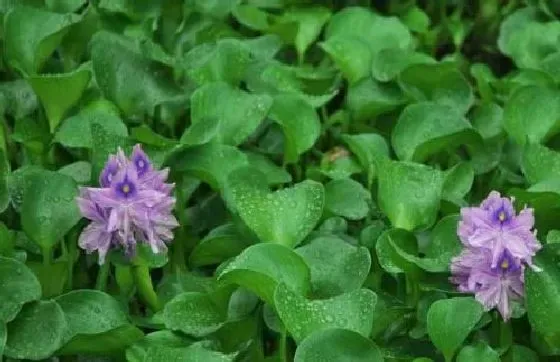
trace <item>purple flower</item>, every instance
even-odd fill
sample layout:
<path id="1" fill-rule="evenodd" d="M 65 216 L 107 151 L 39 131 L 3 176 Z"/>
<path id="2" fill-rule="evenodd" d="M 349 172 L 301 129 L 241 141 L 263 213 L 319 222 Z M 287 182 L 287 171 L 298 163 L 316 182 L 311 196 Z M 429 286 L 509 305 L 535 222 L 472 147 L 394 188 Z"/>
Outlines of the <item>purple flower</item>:
<path id="1" fill-rule="evenodd" d="M 83 188 L 77 200 L 82 215 L 92 221 L 80 235 L 79 245 L 89 252 L 98 251 L 100 264 L 104 262 L 105 256 L 111 246 L 121 246 L 128 255 L 134 253 L 137 242 L 148 243 L 155 253 L 167 250 L 166 243 L 173 239 L 172 229 L 178 226 L 177 219 L 171 214 L 175 204 L 175 198 L 171 196 L 174 184 L 167 184 L 168 169 L 155 171 L 148 157 L 139 145 L 135 145 L 130 161 L 121 149 L 114 155 L 109 156 L 108 161 L 100 176 L 100 188 Z"/>
<path id="2" fill-rule="evenodd" d="M 505 321 L 509 320 L 512 312 L 511 303 L 512 300 L 522 300 L 524 293 L 524 281 L 523 276 L 524 270 L 524 266 L 506 250 L 498 257 L 498 263 L 496 267 L 491 267 L 492 254 L 490 250 L 486 248 L 466 248 L 460 255 L 452 260 L 451 271 L 453 274 L 451 281 L 458 284 L 458 290 L 462 292 L 474 293 L 476 299 L 483 305 L 486 311 L 496 307 Z"/>
<path id="3" fill-rule="evenodd" d="M 515 258 L 532 266 L 532 258 L 541 247 L 536 238 L 536 231 L 532 231 L 534 223 L 533 209 L 525 208 L 517 215 L 512 203 L 514 199 L 503 198 L 497 191 L 492 191 L 479 207 L 461 208 L 461 218 L 458 229 L 458 235 L 465 246 L 472 248 L 483 248 L 491 250 L 491 267 L 496 268 L 502 255 L 506 251 Z"/>

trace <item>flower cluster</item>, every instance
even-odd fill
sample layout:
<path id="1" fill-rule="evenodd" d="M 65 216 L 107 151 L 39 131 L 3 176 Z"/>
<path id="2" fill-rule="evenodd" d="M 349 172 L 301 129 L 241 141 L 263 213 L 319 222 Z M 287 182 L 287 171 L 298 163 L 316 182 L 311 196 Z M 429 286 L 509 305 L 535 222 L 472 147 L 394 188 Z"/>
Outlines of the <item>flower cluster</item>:
<path id="1" fill-rule="evenodd" d="M 107 253 L 111 247 L 122 247 L 127 255 L 133 255 L 137 242 L 143 242 L 149 244 L 154 253 L 167 250 L 166 243 L 173 239 L 172 229 L 178 226 L 177 219 L 171 214 L 175 204 L 175 198 L 171 196 L 174 185 L 166 183 L 169 169 L 155 170 L 140 145 L 136 145 L 129 160 L 120 147 L 116 155 L 110 155 L 108 160 L 99 178 L 100 188 L 81 188 L 77 202 L 83 216 L 92 222 L 84 229 L 79 239 L 79 246 L 89 252 L 97 251 L 99 255 L 99 263 L 103 264 Z"/>
<path id="2" fill-rule="evenodd" d="M 476 298 L 487 310 L 496 307 L 506 322 L 511 316 L 512 311 L 511 300 L 520 300 L 524 294 L 524 270 L 526 266 L 537 269 L 532 262 L 532 258 L 541 247 L 533 230 L 534 222 L 533 209 L 525 208 L 517 215 L 513 205 L 513 199 L 503 198 L 497 191 L 492 191 L 479 207 L 469 207 L 461 209 L 461 219 L 458 226 L 458 235 L 465 248 L 460 255 L 452 260 L 451 267 L 452 276 L 451 281 L 457 284 L 459 291 L 464 292 L 474 293 Z"/>

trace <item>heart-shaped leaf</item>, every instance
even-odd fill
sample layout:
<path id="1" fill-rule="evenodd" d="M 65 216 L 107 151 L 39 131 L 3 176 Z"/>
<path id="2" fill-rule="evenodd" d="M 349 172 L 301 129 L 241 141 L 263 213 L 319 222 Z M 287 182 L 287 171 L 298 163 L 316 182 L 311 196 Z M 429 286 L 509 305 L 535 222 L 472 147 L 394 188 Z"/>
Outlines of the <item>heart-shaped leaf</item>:
<path id="1" fill-rule="evenodd" d="M 311 148 L 320 135 L 321 127 L 319 118 L 313 107 L 301 98 L 295 95 L 276 95 L 270 114 L 270 118 L 279 124 L 284 134 L 284 163 L 293 163 L 297 162 L 299 155 Z"/>
<path id="2" fill-rule="evenodd" d="M 335 215 L 346 217 L 347 219 L 354 220 L 362 219 L 367 216 L 369 209 L 369 203 L 371 200 L 371 196 L 368 190 L 364 188 L 361 184 L 351 179 L 341 179 L 337 180 L 333 180 L 325 185 L 325 210 Z"/>
<path id="3" fill-rule="evenodd" d="M 301 255 L 309 267 L 311 274 L 311 290 L 314 296 L 318 298 L 326 298 L 335 296 L 361 288 L 369 272 L 371 264 L 371 259 L 369 251 L 364 247 L 356 247 L 349 244 L 343 240 L 336 237 L 325 236 L 314 239 L 310 243 L 295 250 L 299 255 Z M 326 259 L 330 262 L 325 263 Z"/>
<path id="4" fill-rule="evenodd" d="M 29 186 L 25 189 L 21 212 L 21 220 L 23 229 L 31 239 L 45 250 L 49 250 L 56 244 L 62 240 L 64 236 L 81 218 L 75 199 L 78 194 L 76 182 L 68 176 L 52 171 L 42 170 L 29 176 Z"/>
<path id="5" fill-rule="evenodd" d="M 175 330 L 179 330 L 185 333 L 196 336 L 203 336 L 216 331 L 227 321 L 227 307 L 228 297 L 232 292 L 224 289 L 219 289 L 210 293 L 189 292 L 183 293 L 178 295 L 166 304 L 163 312 L 162 319 L 168 329 Z"/>
<path id="6" fill-rule="evenodd" d="M 523 151 L 521 162 L 521 167 L 524 174 L 530 184 L 533 185 L 543 181 L 555 178 L 560 177 L 560 153 L 540 144 L 531 142 L 526 144 L 525 148 Z"/>
<path id="7" fill-rule="evenodd" d="M 8 12 L 4 20 L 4 33 L 3 37 L 5 45 L 4 47 L 5 57 L 8 63 L 14 68 L 27 75 L 37 74 L 53 51 L 57 48 L 65 34 L 69 31 L 69 27 L 79 20 L 79 16 L 72 14 L 59 14 L 31 7 L 18 7 Z"/>
<path id="8" fill-rule="evenodd" d="M 407 100 L 402 91 L 398 86 L 392 83 L 384 83 L 378 82 L 368 77 L 356 82 L 349 87 L 346 99 L 347 106 L 351 113 L 353 119 L 359 122 L 364 121 L 368 121 L 376 118 L 380 115 L 391 112 L 406 103 Z"/>
<path id="9" fill-rule="evenodd" d="M 389 147 L 386 140 L 381 135 L 374 133 L 360 133 L 362 134 L 350 135 L 345 134 L 341 136 L 343 140 L 357 157 L 368 176 L 368 185 L 370 188 L 377 174 L 378 165 L 381 159 L 389 159 Z"/>
<path id="10" fill-rule="evenodd" d="M 40 301 L 25 305 L 15 320 L 9 323 L 7 327 L 8 332 L 8 336 L 4 352 L 5 356 L 16 359 L 23 359 L 40 360 L 49 358 L 52 354 L 62 346 L 67 328 L 67 324 L 64 313 L 59 305 L 54 301 Z"/>
<path id="11" fill-rule="evenodd" d="M 419 101 L 431 101 L 454 108 L 458 113 L 465 114 L 474 101 L 474 95 L 471 87 L 463 75 L 456 68 L 453 63 L 439 63 L 435 64 L 418 64 L 412 65 L 405 69 L 399 76 L 398 82 L 408 95 Z"/>
<path id="12" fill-rule="evenodd" d="M 241 236 L 234 224 L 224 224 L 210 231 L 208 235 L 198 243 L 189 256 L 189 264 L 195 267 L 216 264 L 218 264 L 227 259 L 236 256 L 246 248 L 251 245 L 250 241 Z"/>
<path id="13" fill-rule="evenodd" d="M 181 99 L 182 93 L 172 81 L 168 74 L 172 71 L 161 63 L 154 62 L 140 54 L 132 43 L 125 37 L 104 31 L 95 33 L 91 41 L 91 58 L 96 81 L 104 96 L 113 102 L 128 116 L 134 116 L 153 115 L 155 107 L 163 103 Z"/>
<path id="14" fill-rule="evenodd" d="M 272 104 L 272 98 L 267 95 L 254 95 L 232 87 L 226 83 L 218 82 L 207 84 L 197 89 L 193 94 L 191 98 L 191 113 L 192 127 L 201 128 L 201 123 L 217 121 L 214 137 L 218 142 L 231 145 L 237 145 L 241 143 L 255 131 L 267 114 Z M 186 130 L 181 142 L 189 135 L 189 142 L 193 143 L 192 131 Z M 217 108 L 216 104 L 221 104 Z"/>
<path id="15" fill-rule="evenodd" d="M 427 317 L 427 327 L 428 333 L 433 343 L 443 354 L 447 361 L 451 361 L 456 351 L 462 344 L 478 322 L 483 314 L 483 308 L 481 304 L 469 297 L 460 297 L 456 298 L 435 301 L 429 309 Z"/>
<path id="16" fill-rule="evenodd" d="M 461 349 L 457 356 L 456 362 L 477 362 L 481 361 L 496 362 L 500 362 L 500 355 L 487 344 L 483 342 L 479 342 L 472 346 L 466 346 Z"/>
<path id="17" fill-rule="evenodd" d="M 4 257 L 0 257 L 0 285 L 2 285 L 2 289 L 0 292 L 0 326 L 14 319 L 24 303 L 40 299 L 41 295 L 41 285 L 31 270 L 27 268 L 24 264 L 16 260 Z"/>
<path id="18" fill-rule="evenodd" d="M 428 166 L 416 163 L 385 160 L 381 163 L 381 167 L 378 178 L 378 200 L 380 208 L 387 216 L 394 227 L 409 230 L 427 228 L 435 222 L 441 198 L 444 179 L 443 173 Z"/>
<path id="19" fill-rule="evenodd" d="M 308 180 L 299 183 L 292 187 L 276 191 L 272 193 L 268 190 L 266 176 L 259 171 L 249 168 L 241 168 L 230 173 L 227 180 L 226 195 L 232 206 L 245 222 L 263 242 L 273 242 L 292 247 L 302 241 L 313 229 L 322 215 L 324 200 L 324 190 L 322 185 L 316 182 Z"/>
<path id="20" fill-rule="evenodd" d="M 57 297 L 55 300 L 62 309 L 68 325 L 65 336 L 65 340 L 69 340 L 73 338 L 77 335 L 90 335 L 101 334 L 129 323 L 127 317 L 118 302 L 112 297 L 100 291 L 92 290 L 75 290 Z"/>
<path id="21" fill-rule="evenodd" d="M 525 274 L 526 304 L 528 316 L 532 326 L 536 331 L 544 336 L 556 335 L 560 335 L 560 268 L 559 264 L 560 258 L 560 252 L 559 244 L 551 244 L 545 246 L 537 255 L 534 262 L 542 270 L 538 271 L 528 268 Z"/>
<path id="22" fill-rule="evenodd" d="M 271 305 L 273 305 L 274 297 L 274 292 L 278 284 L 283 283 L 296 292 L 302 295 L 306 295 L 310 287 L 310 271 L 302 257 L 297 254 L 292 250 L 284 246 L 275 244 L 256 244 L 246 249 L 229 264 L 225 268 L 220 274 L 218 278 L 221 281 L 233 283 L 240 285 L 250 290 Z"/>
<path id="23" fill-rule="evenodd" d="M 518 144 L 523 145 L 527 141 L 538 143 L 545 141 L 551 136 L 560 131 L 560 91 L 553 88 L 533 85 L 529 85 L 517 89 L 509 98 L 505 104 L 504 113 L 504 125 L 507 132 Z"/>
<path id="24" fill-rule="evenodd" d="M 455 108 L 447 105 L 430 102 L 422 102 L 408 105 L 401 114 L 393 130 L 392 137 L 392 144 L 398 157 L 402 160 L 422 162 L 430 156 L 450 147 L 468 143 L 482 142 L 481 138 L 471 126 L 468 120 Z"/>
<path id="25" fill-rule="evenodd" d="M 80 69 L 71 73 L 38 75 L 30 77 L 28 80 L 44 107 L 49 123 L 51 133 L 54 133 L 66 113 L 81 97 L 91 78 L 91 72 L 87 69 Z"/>
<path id="26" fill-rule="evenodd" d="M 326 329 L 315 332 L 302 341 L 296 350 L 294 362 L 313 362 L 317 361 L 330 362 L 380 362 L 384 361 L 383 355 L 377 346 L 369 339 L 351 330 L 331 328 L 333 329 Z"/>
<path id="27" fill-rule="evenodd" d="M 326 300 L 307 300 L 284 284 L 279 284 L 274 295 L 274 304 L 282 321 L 294 339 L 299 343 L 312 333 L 323 329 L 334 328 L 341 328 L 351 330 L 367 338 L 371 331 L 373 319 L 373 312 L 377 298 L 375 293 L 367 289 L 361 289 L 350 292 Z"/>

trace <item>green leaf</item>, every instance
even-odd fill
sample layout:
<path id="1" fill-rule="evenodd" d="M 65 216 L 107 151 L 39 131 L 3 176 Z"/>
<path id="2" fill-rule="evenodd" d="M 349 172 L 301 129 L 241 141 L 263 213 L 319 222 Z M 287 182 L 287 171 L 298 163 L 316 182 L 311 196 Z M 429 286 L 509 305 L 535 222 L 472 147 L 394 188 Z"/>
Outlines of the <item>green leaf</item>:
<path id="1" fill-rule="evenodd" d="M 49 10 L 56 12 L 63 13 L 71 13 L 76 11 L 85 4 L 86 0 L 45 0 L 45 4 Z"/>
<path id="2" fill-rule="evenodd" d="M 80 148 L 93 148 L 92 129 L 92 124 L 98 124 L 108 133 L 123 137 L 128 137 L 128 132 L 127 127 L 120 118 L 118 108 L 108 101 L 104 100 L 99 100 L 90 103 L 83 107 L 77 114 L 65 119 L 55 133 L 54 140 L 67 147 Z"/>
<path id="3" fill-rule="evenodd" d="M 228 176 L 233 170 L 248 165 L 247 156 L 236 147 L 214 143 L 209 143 L 199 146 L 184 148 L 171 157 L 166 163 L 173 166 L 174 170 L 178 172 L 183 172 L 196 177 L 209 184 L 215 189 L 222 189 L 226 183 Z"/>
<path id="4" fill-rule="evenodd" d="M 284 284 L 279 284 L 274 295 L 274 304 L 283 323 L 297 343 L 301 342 L 312 333 L 322 329 L 335 328 L 347 329 L 358 333 L 367 338 L 372 329 L 373 313 L 377 299 L 376 294 L 369 289 L 361 289 L 346 293 L 329 299 L 319 300 L 307 300 Z"/>
<path id="5" fill-rule="evenodd" d="M 9 186 L 10 166 L 5 149 L 0 148 L 0 213 L 4 212 L 8 208 L 10 199 L 9 190 Z"/>
<path id="6" fill-rule="evenodd" d="M 212 122 L 217 119 L 217 124 L 214 137 L 218 142 L 234 146 L 244 142 L 257 128 L 267 115 L 272 105 L 272 98 L 267 95 L 253 95 L 232 87 L 225 83 L 209 83 L 197 89 L 193 94 L 191 98 L 191 116 L 192 124 L 191 128 L 196 127 L 207 127 L 201 123 Z M 184 143 L 184 138 L 193 132 L 188 128 L 180 141 Z M 191 142 L 193 142 L 191 134 Z"/>
<path id="7" fill-rule="evenodd" d="M 223 39 L 214 44 L 206 43 L 197 46 L 192 49 L 183 57 L 182 66 L 188 78 L 197 84 L 202 85 L 211 82 L 221 81 L 237 86 L 244 76 L 250 61 L 250 55 L 248 47 L 240 41 L 235 39 Z"/>
<path id="8" fill-rule="evenodd" d="M 78 161 L 67 165 L 60 168 L 57 172 L 71 177 L 79 184 L 88 184 L 91 179 L 91 163 L 84 161 Z"/>
<path id="9" fill-rule="evenodd" d="M 321 127 L 319 118 L 312 106 L 296 95 L 276 95 L 270 113 L 270 118 L 280 125 L 284 134 L 284 163 L 295 163 L 301 154 L 311 148 L 318 138 L 321 132 Z"/>
<path id="10" fill-rule="evenodd" d="M 87 69 L 81 69 L 71 73 L 57 74 L 50 74 L 31 76 L 28 80 L 44 107 L 49 123 L 51 133 L 54 133 L 64 116 L 69 110 L 79 100 L 90 81 L 91 77 L 91 72 Z"/>
<path id="11" fill-rule="evenodd" d="M 288 183 L 292 181 L 292 177 L 290 173 L 283 168 L 278 166 L 271 160 L 267 157 L 263 155 L 251 152 L 245 152 L 250 166 L 258 169 L 266 175 L 269 185 L 274 185 Z"/>
<path id="12" fill-rule="evenodd" d="M 431 233 L 429 242 L 422 251 L 424 255 L 423 257 L 418 257 L 418 243 L 414 235 L 401 229 L 388 230 L 381 235 L 377 241 L 376 245 L 376 249 L 381 266 L 387 271 L 391 273 L 411 272 L 418 273 L 417 267 L 433 273 L 449 271 L 449 267 L 452 257 L 457 256 L 463 248 L 456 234 L 457 226 L 459 219 L 458 215 L 450 215 L 441 219 L 433 229 Z"/>
<path id="13" fill-rule="evenodd" d="M 503 133 L 503 109 L 495 103 L 483 103 L 475 108 L 472 114 L 471 121 L 473 126 L 484 139 L 494 139 Z"/>
<path id="14" fill-rule="evenodd" d="M 471 189 L 474 179 L 475 174 L 472 165 L 467 162 L 462 162 L 457 164 L 445 172 L 445 180 L 443 186 L 442 198 L 460 205 L 462 204 L 461 200 Z"/>
<path id="15" fill-rule="evenodd" d="M 91 58 L 96 81 L 104 96 L 118 106 L 127 116 L 134 116 L 153 115 L 155 107 L 163 103 L 181 99 L 182 93 L 170 78 L 171 69 L 161 63 L 157 63 L 146 58 L 136 50 L 134 46 L 127 38 L 101 30 L 95 34 L 91 41 Z"/>
<path id="16" fill-rule="evenodd" d="M 271 242 L 293 247 L 303 240 L 313 229 L 322 215 L 324 202 L 324 190 L 322 185 L 314 181 L 306 180 L 291 187 L 279 190 L 272 193 L 268 191 L 268 185 L 265 175 L 261 172 L 247 167 L 236 170 L 229 174 L 225 193 L 230 205 L 263 242 Z"/>
<path id="17" fill-rule="evenodd" d="M 544 23 L 538 21 L 538 15 L 536 9 L 531 7 L 527 7 L 514 12 L 501 23 L 500 34 L 498 41 L 499 48 L 502 53 L 511 57 L 519 68 L 528 68 L 539 69 L 541 63 L 546 56 L 556 51 L 558 44 L 558 37 L 560 34 L 560 24 L 556 21 L 552 21 Z"/>
<path id="18" fill-rule="evenodd" d="M 365 218 L 369 212 L 369 202 L 371 202 L 371 196 L 368 190 L 364 188 L 361 184 L 351 179 L 340 179 L 338 180 L 333 180 L 325 185 L 325 210 L 335 215 L 342 216 L 351 220 L 359 220 Z"/>
<path id="19" fill-rule="evenodd" d="M 560 256 L 558 244 L 550 244 L 545 246 L 534 258 L 534 264 L 543 271 L 538 271 L 528 268 L 525 274 L 526 307 L 529 320 L 534 330 L 545 337 L 560 334 L 560 265 L 559 267 Z"/>
<path id="20" fill-rule="evenodd" d="M 125 349 L 144 337 L 143 331 L 133 325 L 127 324 L 100 334 L 90 335 L 78 335 L 56 352 L 57 355 L 66 355 L 70 356 L 81 355 L 95 355 L 106 356 L 109 354 L 115 354 L 120 353 Z"/>
<path id="21" fill-rule="evenodd" d="M 440 63 L 436 64 L 413 64 L 399 74 L 398 83 L 409 96 L 418 101 L 431 101 L 455 108 L 458 113 L 465 114 L 474 102 L 474 95 L 471 87 L 463 75 L 458 71 L 453 63 Z"/>
<path id="22" fill-rule="evenodd" d="M 320 45 L 324 48 L 352 84 L 369 74 L 373 56 L 383 49 L 392 48 L 408 49 L 412 47 L 412 38 L 406 26 L 394 17 L 386 17 L 378 15 L 365 8 L 355 7 L 347 7 L 333 16 L 325 32 L 325 42 Z"/>
<path id="23" fill-rule="evenodd" d="M 496 362 L 500 362 L 500 355 L 487 344 L 483 342 L 479 342 L 472 346 L 466 346 L 461 349 L 457 356 L 457 362 L 477 362 L 481 361 Z"/>
<path id="24" fill-rule="evenodd" d="M 545 180 L 560 177 L 560 153 L 546 147 L 537 143 L 530 142 L 525 145 L 522 156 L 521 163 L 521 168 L 528 182 L 533 185 Z"/>
<path id="25" fill-rule="evenodd" d="M 472 128 L 468 120 L 461 115 L 455 108 L 447 105 L 430 102 L 423 102 L 408 105 L 401 114 L 392 132 L 392 144 L 396 154 L 401 160 L 422 162 L 429 157 L 450 147 L 468 143 L 482 142 L 481 138 Z"/>
<path id="26" fill-rule="evenodd" d="M 67 322 L 67 329 L 65 335 L 65 340 L 68 341 L 78 335 L 92 335 L 104 333 L 128 324 L 128 320 L 126 315 L 116 299 L 103 292 L 95 290 L 74 290 L 70 292 L 59 296 L 55 300 L 62 309 Z"/>
<path id="27" fill-rule="evenodd" d="M 175 347 L 157 346 L 153 346 L 148 348 L 146 355 L 143 361 L 147 362 L 170 361 L 195 362 L 203 361 L 206 362 L 233 362 L 237 355 L 237 353 L 225 354 L 221 352 L 212 350 L 206 347 L 205 342 L 201 341 L 202 342 L 197 342 L 187 347 L 179 348 Z"/>
<path id="28" fill-rule="evenodd" d="M 275 288 L 280 283 L 284 283 L 299 294 L 304 295 L 307 293 L 310 287 L 310 272 L 303 258 L 290 249 L 284 246 L 275 244 L 256 244 L 246 249 L 228 265 L 220 274 L 218 280 L 226 282 L 238 284 L 253 292 L 269 304 L 273 305 Z"/>
<path id="29" fill-rule="evenodd" d="M 228 299 L 224 297 L 224 293 L 221 289 L 212 293 L 188 292 L 178 295 L 166 304 L 163 313 L 162 318 L 166 328 L 173 330 L 179 330 L 187 334 L 200 337 L 214 332 L 220 328 L 227 320 L 227 305 Z"/>
<path id="30" fill-rule="evenodd" d="M 317 361 L 330 362 L 380 362 L 384 361 L 383 355 L 377 346 L 370 340 L 353 331 L 345 329 L 337 329 L 333 328 L 318 331 L 312 334 L 302 341 L 296 350 L 294 362 L 313 362 Z"/>
<path id="31" fill-rule="evenodd" d="M 62 344 L 67 325 L 63 311 L 57 303 L 53 301 L 40 301 L 25 305 L 15 320 L 9 323 L 7 327 L 8 336 L 4 352 L 5 356 L 16 359 L 27 359 L 38 360 L 45 359 L 51 356 Z"/>
<path id="32" fill-rule="evenodd" d="M 357 121 L 368 121 L 376 118 L 380 115 L 394 110 L 405 103 L 406 99 L 401 89 L 396 85 L 392 83 L 384 83 L 378 82 L 368 77 L 350 85 L 346 99 L 347 106 L 351 113 L 353 119 Z"/>
<path id="33" fill-rule="evenodd" d="M 386 140 L 381 135 L 374 133 L 360 133 L 362 134 L 350 135 L 344 134 L 341 136 L 343 141 L 347 144 L 350 149 L 357 157 L 363 169 L 367 172 L 368 178 L 368 187 L 369 189 L 377 175 L 377 171 L 379 163 L 382 159 L 389 159 L 389 147 Z"/>
<path id="34" fill-rule="evenodd" d="M 233 9 L 232 14 L 238 22 L 247 27 L 253 30 L 264 31 L 268 29 L 270 25 L 269 14 L 255 6 L 251 5 L 243 4 L 239 4 Z"/>
<path id="35" fill-rule="evenodd" d="M 373 56 L 371 68 L 372 74 L 375 79 L 382 82 L 387 82 L 394 79 L 405 69 L 409 66 L 415 64 L 433 64 L 437 62 L 434 59 L 423 53 L 412 52 L 410 50 L 398 48 L 387 48 L 378 52 Z"/>
<path id="36" fill-rule="evenodd" d="M 69 27 L 80 19 L 76 14 L 58 14 L 31 7 L 17 7 L 7 13 L 4 20 L 4 49 L 6 61 L 14 68 L 26 75 L 32 75 L 38 73 L 53 51 L 57 48 L 65 34 L 69 31 Z"/>
<path id="37" fill-rule="evenodd" d="M 540 86 L 528 85 L 517 89 L 509 98 L 505 104 L 504 113 L 504 126 L 509 135 L 519 144 L 522 145 L 527 141 L 539 143 L 544 142 L 553 135 L 560 131 L 560 91 L 552 88 Z"/>
<path id="38" fill-rule="evenodd" d="M 386 160 L 381 165 L 381 169 L 378 176 L 378 198 L 379 206 L 389 219 L 394 227 L 411 231 L 430 227 L 436 220 L 443 188 L 444 177 L 442 172 L 425 165 L 408 162 L 402 162 Z"/>
<path id="39" fill-rule="evenodd" d="M 293 39 L 298 55 L 298 59 L 303 60 L 307 49 L 316 39 L 320 34 L 323 27 L 329 19 L 331 15 L 330 10 L 327 8 L 319 6 L 309 7 L 288 9 L 277 21 L 280 25 L 285 25 L 292 29 L 296 26 L 295 35 L 295 39 Z M 274 27 L 270 30 L 274 32 Z"/>
<path id="40" fill-rule="evenodd" d="M 450 299 L 440 300 L 433 303 L 428 311 L 427 322 L 428 333 L 433 343 L 444 355 L 447 361 L 451 361 L 455 353 L 465 340 L 480 319 L 483 313 L 483 308 L 481 304 L 469 297 L 458 297 Z"/>
<path id="41" fill-rule="evenodd" d="M 0 256 L 0 285 L 2 285 L 2 289 L 0 292 L 0 326 L 14 319 L 20 310 L 23 304 L 39 299 L 41 296 L 41 285 L 31 270 L 27 268 L 24 264 L 16 260 Z"/>
<path id="42" fill-rule="evenodd" d="M 78 194 L 76 182 L 68 176 L 56 172 L 44 170 L 29 176 L 29 186 L 25 191 L 21 211 L 21 219 L 23 230 L 31 239 L 45 250 L 50 250 L 56 244 L 62 240 L 64 236 L 81 218 L 75 199 Z"/>
<path id="43" fill-rule="evenodd" d="M 17 120 L 30 115 L 35 111 L 38 106 L 38 100 L 33 90 L 27 81 L 23 79 L 19 79 L 13 81 L 0 83 L 0 109 L 6 114 L 11 115 Z"/>
<path id="44" fill-rule="evenodd" d="M 540 360 L 538 354 L 534 351 L 524 346 L 515 344 L 511 348 L 512 362 L 539 362 Z"/>
<path id="45" fill-rule="evenodd" d="M 218 264 L 229 258 L 235 257 L 252 243 L 240 235 L 234 224 L 224 224 L 210 231 L 210 233 L 197 244 L 189 256 L 189 265 L 196 267 L 208 265 Z"/>
<path id="46" fill-rule="evenodd" d="M 336 237 L 325 236 L 314 239 L 309 243 L 294 250 L 305 260 L 310 270 L 311 276 L 311 290 L 313 295 L 318 298 L 326 298 L 335 296 L 361 288 L 366 279 L 370 270 L 371 262 L 370 252 L 364 247 L 356 247 L 349 244 L 343 240 Z"/>

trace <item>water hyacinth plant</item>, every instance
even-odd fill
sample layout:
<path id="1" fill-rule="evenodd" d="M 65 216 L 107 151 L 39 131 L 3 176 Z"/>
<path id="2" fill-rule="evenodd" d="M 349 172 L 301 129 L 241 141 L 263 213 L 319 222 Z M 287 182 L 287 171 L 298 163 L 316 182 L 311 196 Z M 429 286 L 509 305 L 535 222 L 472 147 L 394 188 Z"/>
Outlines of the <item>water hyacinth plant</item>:
<path id="1" fill-rule="evenodd" d="M 0 361 L 253 362 L 552 362 L 560 360 L 560 8 L 559 1 L 461 0 L 175 0 L 157 1 L 19 0 L 0 3 Z"/>

